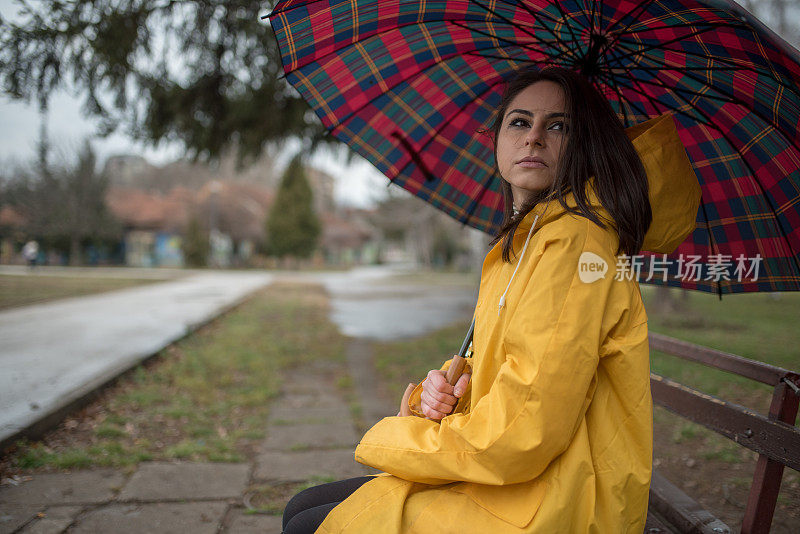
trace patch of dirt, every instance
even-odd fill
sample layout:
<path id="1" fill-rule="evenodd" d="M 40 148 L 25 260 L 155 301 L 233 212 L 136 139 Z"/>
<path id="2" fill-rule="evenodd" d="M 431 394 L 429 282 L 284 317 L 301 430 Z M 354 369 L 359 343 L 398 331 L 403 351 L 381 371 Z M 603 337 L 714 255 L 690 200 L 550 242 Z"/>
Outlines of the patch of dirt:
<path id="1" fill-rule="evenodd" d="M 276 483 L 267 485 L 256 485 L 249 487 L 245 493 L 243 500 L 243 504 L 249 513 L 254 513 L 272 515 L 281 515 L 291 497 L 306 487 L 308 484 L 301 484 L 294 482 Z"/>
<path id="2" fill-rule="evenodd" d="M 722 437 L 702 431 L 695 433 L 694 426 L 688 426 L 684 419 L 673 415 L 660 408 L 656 408 L 657 420 L 654 430 L 654 468 L 731 528 L 734 533 L 740 531 L 744 512 L 756 464 L 757 454 Z M 771 534 L 796 534 L 800 518 L 800 473 L 786 467 L 772 524 Z"/>

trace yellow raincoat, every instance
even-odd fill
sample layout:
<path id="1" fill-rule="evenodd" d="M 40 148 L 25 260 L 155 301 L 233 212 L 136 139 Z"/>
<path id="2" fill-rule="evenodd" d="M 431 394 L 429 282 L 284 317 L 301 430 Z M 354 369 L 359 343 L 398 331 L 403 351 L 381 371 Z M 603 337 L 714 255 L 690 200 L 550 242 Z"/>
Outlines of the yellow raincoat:
<path id="1" fill-rule="evenodd" d="M 617 274 L 617 235 L 610 227 L 603 229 L 583 217 L 568 214 L 557 201 L 538 205 L 522 222 L 513 240 L 520 268 L 509 286 L 515 263 L 503 263 L 499 244 L 489 252 L 484 262 L 475 317 L 473 372 L 469 390 L 454 412 L 439 423 L 419 417 L 385 417 L 364 435 L 354 454 L 358 461 L 386 472 L 365 484 L 334 509 L 316 532 L 460 534 L 543 533 L 642 533 L 645 521 L 652 460 L 652 404 L 650 391 L 647 320 L 637 282 Z M 627 130 L 647 170 L 653 218 L 643 249 L 670 253 L 694 229 L 701 190 L 669 114 Z M 538 220 L 524 256 L 520 253 L 536 215 Z M 590 186 L 591 204 L 600 205 Z M 497 306 L 508 285 L 503 308 Z M 419 402 L 419 386 L 410 403 Z"/>

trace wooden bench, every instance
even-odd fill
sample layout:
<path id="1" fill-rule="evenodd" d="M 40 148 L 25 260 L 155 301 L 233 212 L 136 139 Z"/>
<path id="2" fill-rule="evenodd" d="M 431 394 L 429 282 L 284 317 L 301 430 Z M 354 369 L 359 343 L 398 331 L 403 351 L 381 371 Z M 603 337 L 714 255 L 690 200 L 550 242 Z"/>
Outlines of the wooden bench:
<path id="1" fill-rule="evenodd" d="M 654 402 L 674 413 L 717 432 L 759 455 L 744 514 L 741 532 L 748 534 L 769 533 L 785 465 L 800 472 L 800 429 L 794 426 L 800 395 L 800 374 L 735 355 L 696 345 L 651 332 L 649 348 L 728 372 L 772 386 L 774 390 L 769 412 L 767 416 L 703 393 L 656 374 L 651 374 L 651 387 Z M 715 517 L 654 469 L 651 485 L 646 534 L 672 533 L 731 533 L 731 528 Z"/>

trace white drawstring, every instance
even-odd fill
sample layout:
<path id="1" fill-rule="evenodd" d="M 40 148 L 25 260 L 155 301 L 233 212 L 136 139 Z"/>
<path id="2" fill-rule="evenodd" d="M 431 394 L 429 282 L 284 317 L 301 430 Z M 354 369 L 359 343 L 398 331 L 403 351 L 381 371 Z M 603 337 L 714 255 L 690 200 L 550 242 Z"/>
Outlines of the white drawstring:
<path id="1" fill-rule="evenodd" d="M 537 222 L 539 217 L 538 213 L 534 219 L 531 227 L 526 238 L 524 245 L 519 258 L 516 265 L 511 277 L 505 290 L 499 301 L 498 308 L 498 316 L 505 304 L 506 296 L 514 277 L 515 276 L 524 256 L 528 245 Z"/>

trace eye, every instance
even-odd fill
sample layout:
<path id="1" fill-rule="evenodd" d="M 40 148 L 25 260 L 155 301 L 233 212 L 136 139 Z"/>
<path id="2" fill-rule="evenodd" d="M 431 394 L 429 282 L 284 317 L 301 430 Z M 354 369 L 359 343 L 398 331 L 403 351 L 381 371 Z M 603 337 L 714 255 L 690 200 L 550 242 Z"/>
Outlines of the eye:
<path id="1" fill-rule="evenodd" d="M 569 129 L 568 125 L 563 121 L 556 121 L 549 126 L 548 129 L 553 130 L 562 131 L 566 133 Z"/>
<path id="2" fill-rule="evenodd" d="M 509 122 L 509 126 L 520 126 L 525 127 L 530 126 L 530 124 L 527 120 L 518 117 L 513 119 Z"/>

